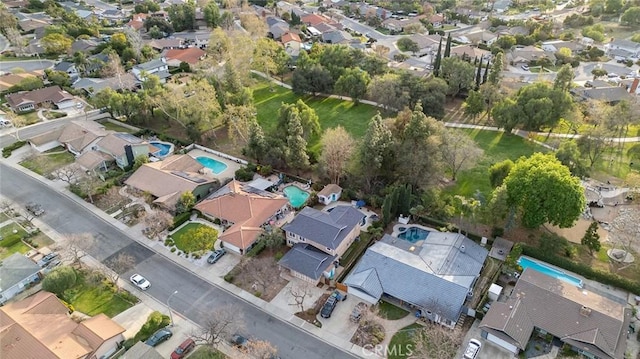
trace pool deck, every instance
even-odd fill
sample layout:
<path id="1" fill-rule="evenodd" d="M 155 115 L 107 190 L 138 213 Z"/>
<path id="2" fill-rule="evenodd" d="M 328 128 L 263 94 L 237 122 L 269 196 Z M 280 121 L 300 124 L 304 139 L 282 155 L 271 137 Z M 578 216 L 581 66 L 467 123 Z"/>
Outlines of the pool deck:
<path id="1" fill-rule="evenodd" d="M 228 166 L 222 173 L 216 174 L 211 171 L 206 171 L 206 174 L 215 178 L 222 182 L 226 180 L 231 179 L 234 177 L 236 171 L 244 165 L 235 162 L 198 149 L 194 149 L 190 151 L 189 150 L 188 155 L 194 158 L 201 157 L 207 157 L 223 163 Z"/>
<path id="2" fill-rule="evenodd" d="M 421 225 L 415 224 L 396 224 L 393 228 L 392 236 L 397 237 L 401 233 L 400 228 L 407 228 L 414 227 L 429 231 L 435 232 L 439 232 L 439 230 Z"/>

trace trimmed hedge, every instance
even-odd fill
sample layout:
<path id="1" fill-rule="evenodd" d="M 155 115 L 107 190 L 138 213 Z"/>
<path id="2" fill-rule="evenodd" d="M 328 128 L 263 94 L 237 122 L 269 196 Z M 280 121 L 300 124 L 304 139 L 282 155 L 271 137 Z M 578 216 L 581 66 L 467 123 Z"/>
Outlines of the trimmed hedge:
<path id="1" fill-rule="evenodd" d="M 247 257 L 254 257 L 261 253 L 266 247 L 266 242 L 263 240 L 258 240 L 255 244 L 246 254 Z"/>
<path id="2" fill-rule="evenodd" d="M 185 140 L 174 137 L 161 133 L 156 133 L 155 131 L 148 129 L 143 129 L 133 134 L 138 137 L 145 136 L 156 136 L 159 140 L 173 143 L 175 145 L 188 146 L 193 142 L 191 141 Z"/>
<path id="3" fill-rule="evenodd" d="M 636 295 L 640 295 L 640 283 L 631 281 L 614 274 L 596 270 L 584 264 L 574 262 L 568 259 L 556 256 L 537 248 L 522 244 L 523 254 L 549 263 L 559 267 L 573 272 L 583 276 L 588 279 L 597 281 L 601 283 L 614 286 L 626 290 L 635 294 Z"/>
<path id="4" fill-rule="evenodd" d="M 22 236 L 19 234 L 10 234 L 2 239 L 0 242 L 0 247 L 10 247 L 19 242 L 22 240 Z"/>
<path id="5" fill-rule="evenodd" d="M 12 155 L 12 151 L 20 148 L 24 146 L 27 142 L 25 141 L 19 141 L 7 146 L 2 149 L 2 155 L 5 159 Z"/>
<path id="6" fill-rule="evenodd" d="M 188 221 L 191 216 L 191 212 L 185 212 L 180 214 L 179 214 L 174 217 L 173 224 L 169 229 L 170 230 L 174 230 L 187 221 Z"/>

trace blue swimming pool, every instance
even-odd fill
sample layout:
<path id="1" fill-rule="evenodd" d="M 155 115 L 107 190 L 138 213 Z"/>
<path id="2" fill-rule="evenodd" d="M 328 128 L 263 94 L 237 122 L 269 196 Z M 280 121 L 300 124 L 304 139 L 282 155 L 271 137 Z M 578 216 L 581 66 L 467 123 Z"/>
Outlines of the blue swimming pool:
<path id="1" fill-rule="evenodd" d="M 556 278 L 579 287 L 583 286 L 582 280 L 573 276 L 539 262 L 526 257 L 519 257 L 518 263 L 523 269 L 530 268 L 542 273 L 551 277 Z"/>
<path id="2" fill-rule="evenodd" d="M 154 155 L 158 155 L 163 157 L 168 155 L 169 153 L 173 151 L 173 145 L 169 143 L 154 141 L 152 141 L 149 143 L 160 150 L 153 153 Z"/>
<path id="3" fill-rule="evenodd" d="M 289 200 L 290 204 L 295 208 L 299 208 L 299 207 L 303 206 L 309 197 L 309 193 L 303 190 L 296 186 L 291 185 L 284 188 L 283 191 L 285 195 Z"/>
<path id="4" fill-rule="evenodd" d="M 422 228 L 412 226 L 412 227 L 405 228 L 403 227 L 399 228 L 400 232 L 397 237 L 406 240 L 412 243 L 416 243 L 418 241 L 426 239 L 430 231 L 426 230 Z"/>
<path id="5" fill-rule="evenodd" d="M 209 169 L 215 174 L 219 174 L 223 172 L 227 169 L 227 165 L 225 163 L 221 162 L 209 157 L 197 157 L 196 160 L 202 164 L 204 166 Z"/>

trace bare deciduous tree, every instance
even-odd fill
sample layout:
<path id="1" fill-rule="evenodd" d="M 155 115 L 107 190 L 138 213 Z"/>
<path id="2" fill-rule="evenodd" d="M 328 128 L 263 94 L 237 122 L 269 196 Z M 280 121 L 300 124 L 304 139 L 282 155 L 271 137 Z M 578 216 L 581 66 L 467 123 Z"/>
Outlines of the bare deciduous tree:
<path id="1" fill-rule="evenodd" d="M 355 142 L 351 136 L 342 126 L 326 130 L 321 140 L 322 148 L 322 152 L 320 160 L 331 182 L 339 185 L 341 177 L 345 174 L 347 166 L 355 149 Z"/>
<path id="2" fill-rule="evenodd" d="M 456 353 L 462 342 L 462 336 L 460 332 L 442 326 L 437 324 L 427 324 L 427 328 L 414 332 L 414 338 L 415 346 L 404 348 L 395 348 L 407 352 L 411 351 L 413 353 L 412 358 L 450 358 L 455 357 Z"/>
<path id="3" fill-rule="evenodd" d="M 149 238 L 158 238 L 162 232 L 166 230 L 173 222 L 173 217 L 167 212 L 159 210 L 145 216 L 144 222 L 146 226 L 145 235 Z"/>
<path id="4" fill-rule="evenodd" d="M 260 288 L 263 293 L 265 292 L 270 283 L 272 283 L 273 279 L 279 275 L 279 268 L 273 258 L 267 257 L 261 258 L 250 258 L 244 261 L 242 265 L 242 270 L 246 272 L 249 277 L 253 280 L 256 287 Z"/>
<path id="5" fill-rule="evenodd" d="M 312 294 L 311 289 L 307 283 L 303 284 L 299 284 L 293 285 L 289 288 L 289 293 L 293 297 L 294 303 L 289 303 L 289 305 L 294 305 L 299 307 L 301 313 L 304 311 L 304 302 L 305 298 Z"/>
<path id="6" fill-rule="evenodd" d="M 81 259 L 88 254 L 85 252 L 90 248 L 94 240 L 92 235 L 88 233 L 80 233 L 78 234 L 70 234 L 64 235 L 64 241 L 56 246 L 57 251 L 61 252 L 63 260 L 74 266 L 82 266 Z"/>
<path id="7" fill-rule="evenodd" d="M 459 130 L 449 129 L 445 129 L 442 133 L 442 143 L 440 147 L 444 164 L 448 169 L 451 174 L 452 180 L 456 180 L 456 175 L 462 170 L 475 166 L 478 160 L 482 157 L 483 151 L 467 134 Z"/>
<path id="8" fill-rule="evenodd" d="M 126 26 L 124 28 L 124 33 L 129 43 L 131 48 L 134 52 L 137 58 L 141 53 L 141 49 L 145 45 L 139 32 L 130 27 Z"/>
<path id="9" fill-rule="evenodd" d="M 105 263 L 108 268 L 105 267 L 104 274 L 110 282 L 117 286 L 117 282 L 121 274 L 135 267 L 136 262 L 134 257 L 128 254 L 124 253 L 119 253 L 119 254 Z"/>
<path id="10" fill-rule="evenodd" d="M 217 308 L 208 314 L 204 324 L 199 331 L 192 332 L 191 337 L 199 344 L 203 344 L 215 348 L 224 340 L 229 338 L 229 337 L 243 328 L 243 318 L 239 309 L 231 305 L 221 307 Z"/>
<path id="11" fill-rule="evenodd" d="M 82 168 L 75 164 L 71 164 L 55 170 L 52 174 L 54 177 L 67 183 L 71 184 L 75 182 L 83 172 Z"/>
<path id="12" fill-rule="evenodd" d="M 277 349 L 274 345 L 267 341 L 261 340 L 252 340 L 247 343 L 243 350 L 245 352 L 253 358 L 262 359 L 269 359 L 274 358 L 277 353 Z"/>
<path id="13" fill-rule="evenodd" d="M 13 217 L 14 211 L 12 204 L 9 200 L 4 200 L 0 201 L 0 211 L 4 212 L 7 215 L 11 217 Z"/>

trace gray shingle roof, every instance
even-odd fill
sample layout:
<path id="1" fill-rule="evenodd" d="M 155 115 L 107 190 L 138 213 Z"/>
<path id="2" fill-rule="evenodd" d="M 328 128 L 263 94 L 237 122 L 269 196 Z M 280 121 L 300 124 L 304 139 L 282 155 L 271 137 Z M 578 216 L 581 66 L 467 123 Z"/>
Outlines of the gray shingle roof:
<path id="1" fill-rule="evenodd" d="M 380 298 L 378 284 L 382 287 L 383 292 L 389 295 L 440 315 L 452 321 L 456 321 L 460 315 L 463 305 L 474 279 L 479 273 L 458 276 L 450 274 L 442 275 L 436 274 L 429 264 L 430 259 L 398 247 L 380 240 L 367 250 L 354 269 L 344 282 L 348 286 L 352 285 L 366 293 L 378 298 Z M 369 278 L 371 269 L 374 269 L 379 279 L 379 284 Z M 445 272 L 450 271 L 450 267 L 444 266 Z M 363 280 L 364 276 L 363 272 L 367 272 L 367 277 Z M 487 254 L 485 249 L 483 261 Z"/>
<path id="2" fill-rule="evenodd" d="M 630 311 L 622 304 L 531 269 L 526 269 L 520 277 L 509 300 L 504 303 L 494 303 L 480 325 L 482 329 L 494 330 L 507 335 L 516 341 L 521 349 L 525 347 L 534 327 L 541 328 L 566 342 L 603 358 L 623 358 L 625 349 L 626 329 L 630 320 Z"/>
<path id="3" fill-rule="evenodd" d="M 296 234 L 302 237 L 334 250 L 338 248 L 349 232 L 356 226 L 358 226 L 365 214 L 350 206 L 337 206 L 330 212 L 324 212 L 306 206 L 294 219 L 292 222 L 284 226 L 283 230 Z"/>
<path id="4" fill-rule="evenodd" d="M 337 257 L 325 253 L 310 245 L 301 243 L 297 243 L 285 254 L 279 262 L 279 265 L 288 269 L 295 271 L 315 280 L 318 280 L 325 271 L 331 266 L 332 266 Z"/>
<path id="5" fill-rule="evenodd" d="M 161 57 L 160 59 L 156 59 L 143 63 L 134 66 L 134 69 L 135 68 L 142 71 L 147 71 L 162 67 L 166 65 L 166 63 Z"/>
<path id="6" fill-rule="evenodd" d="M 54 70 L 58 71 L 62 71 L 66 72 L 71 68 L 74 66 L 75 66 L 73 62 L 63 61 L 54 66 Z"/>
<path id="7" fill-rule="evenodd" d="M 18 283 L 40 271 L 40 267 L 30 259 L 19 253 L 15 253 L 1 261 L 3 265 L 0 267 L 1 279 L 2 277 L 1 286 L 2 289 L 9 289 Z"/>

